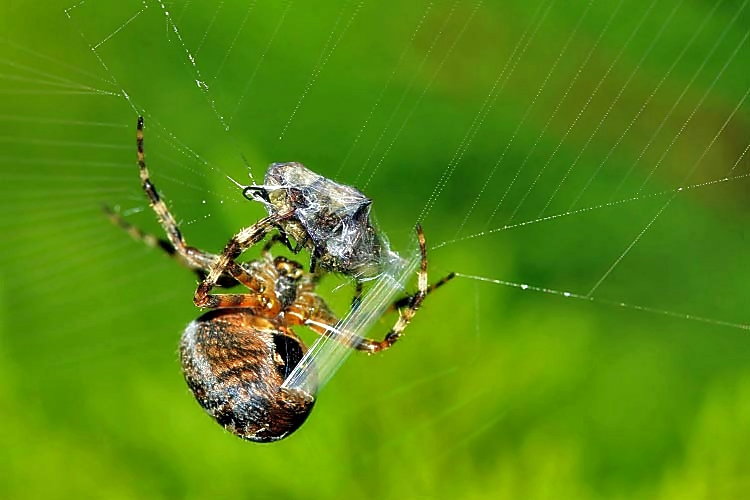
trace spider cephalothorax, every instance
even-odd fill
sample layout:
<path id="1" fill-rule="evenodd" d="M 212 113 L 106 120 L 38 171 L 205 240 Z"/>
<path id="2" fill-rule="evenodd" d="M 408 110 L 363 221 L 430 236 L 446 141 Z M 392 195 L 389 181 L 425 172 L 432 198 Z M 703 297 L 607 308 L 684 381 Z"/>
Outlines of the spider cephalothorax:
<path id="1" fill-rule="evenodd" d="M 280 238 L 272 238 L 264 245 L 259 259 L 247 262 L 237 262 L 238 256 L 246 249 L 260 242 L 270 232 L 292 218 L 292 210 L 283 207 L 232 237 L 221 254 L 213 254 L 187 245 L 174 217 L 160 197 L 150 178 L 143 153 L 143 119 L 139 117 L 137 131 L 137 154 L 142 187 L 167 236 L 166 241 L 144 233 L 107 208 L 110 218 L 137 239 L 165 251 L 199 275 L 200 283 L 194 295 L 194 304 L 210 310 L 189 324 L 183 333 L 180 345 L 180 356 L 184 376 L 197 401 L 218 423 L 237 436 L 251 441 L 266 442 L 282 439 L 298 428 L 307 418 L 315 402 L 315 391 L 289 390 L 281 386 L 303 356 L 307 348 L 291 328 L 302 324 L 320 335 L 335 337 L 337 318 L 315 290 L 320 275 L 305 271 L 301 264 L 282 257 L 273 258 L 269 250 Z M 370 353 L 385 350 L 397 341 L 429 291 L 447 281 L 452 275 L 432 286 L 427 287 L 427 267 L 425 241 L 421 228 L 417 227 L 422 260 L 419 272 L 419 288 L 416 293 L 396 301 L 392 307 L 400 312 L 397 322 L 381 342 L 355 335 L 345 340 L 348 347 Z M 243 286 L 242 293 L 212 294 L 214 287 Z"/>

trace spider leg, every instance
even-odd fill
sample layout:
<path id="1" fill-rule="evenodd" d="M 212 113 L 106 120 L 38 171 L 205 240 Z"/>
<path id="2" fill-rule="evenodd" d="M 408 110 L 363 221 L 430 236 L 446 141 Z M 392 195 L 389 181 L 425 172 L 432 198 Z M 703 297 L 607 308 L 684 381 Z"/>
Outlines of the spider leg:
<path id="1" fill-rule="evenodd" d="M 181 255 L 177 253 L 175 248 L 168 240 L 159 238 L 154 235 L 145 232 L 134 226 L 128 222 L 117 212 L 109 206 L 105 204 L 102 209 L 113 224 L 118 226 L 130 235 L 134 240 L 139 241 L 153 248 L 158 248 L 166 252 L 169 256 L 177 258 L 185 265 L 189 266 L 190 263 L 182 259 Z"/>
<path id="2" fill-rule="evenodd" d="M 193 258 L 188 258 L 182 253 L 178 252 L 175 248 L 168 240 L 156 237 L 155 235 L 145 232 L 128 222 L 119 214 L 105 204 L 102 208 L 112 223 L 123 229 L 134 239 L 141 242 L 150 247 L 160 249 L 183 266 L 195 273 L 200 282 L 206 277 L 210 265 L 218 259 L 218 255 L 208 253 L 193 248 L 191 253 Z M 238 281 L 229 274 L 225 272 L 220 278 L 217 283 L 218 287 L 228 288 L 239 285 Z"/>
<path id="3" fill-rule="evenodd" d="M 453 272 L 432 286 L 428 286 L 426 246 L 423 232 L 419 224 L 416 229 L 418 237 L 421 255 L 421 264 L 418 273 L 418 291 L 414 294 L 396 301 L 391 307 L 399 310 L 399 318 L 389 332 L 380 341 L 358 336 L 346 336 L 346 344 L 351 348 L 369 353 L 376 353 L 390 348 L 400 337 L 416 313 L 424 299 L 430 292 L 438 288 L 454 277 Z M 344 341 L 340 333 L 335 327 L 339 320 L 330 311 L 322 300 L 312 293 L 302 292 L 293 306 L 286 310 L 285 314 L 290 324 L 297 324 L 304 325 L 321 335 L 333 338 L 340 342 Z"/>
<path id="4" fill-rule="evenodd" d="M 322 251 L 316 246 L 311 253 L 309 268 L 309 272 L 312 274 L 319 274 L 318 263 L 319 257 L 319 253 Z"/>
<path id="5" fill-rule="evenodd" d="M 370 353 L 376 353 L 390 348 L 402 335 L 404 330 L 409 324 L 420 307 L 426 296 L 452 279 L 455 275 L 453 272 L 429 287 L 428 285 L 427 260 L 426 244 L 424 235 L 421 225 L 417 224 L 416 229 L 421 255 L 420 269 L 418 271 L 418 290 L 414 294 L 398 300 L 392 304 L 388 311 L 395 309 L 399 312 L 399 318 L 391 329 L 380 342 L 364 338 L 360 339 L 355 348 Z"/>
<path id="6" fill-rule="evenodd" d="M 330 338 L 352 349 L 372 353 L 387 349 L 395 340 L 389 343 L 385 340 L 379 341 L 363 337 L 349 333 L 345 335 L 336 328 L 339 319 L 330 311 L 322 300 L 313 294 L 304 295 L 300 294 L 294 304 L 284 311 L 285 317 L 289 325 L 303 325 L 322 336 Z"/>
<path id="7" fill-rule="evenodd" d="M 354 297 L 352 298 L 351 309 L 352 311 L 360 306 L 363 293 L 364 286 L 362 281 L 356 280 Z"/>
<path id="8" fill-rule="evenodd" d="M 291 245 L 285 233 L 278 233 L 274 234 L 264 246 L 261 252 L 263 254 L 269 254 L 272 247 L 277 244 L 281 244 L 293 252 L 295 252 Z"/>
<path id="9" fill-rule="evenodd" d="M 399 318 L 391 329 L 384 337 L 382 341 L 370 341 L 356 348 L 371 353 L 379 352 L 390 348 L 402 335 L 404 330 L 409 324 L 429 292 L 427 268 L 427 261 L 426 244 L 424 235 L 421 225 L 417 224 L 416 229 L 421 255 L 421 261 L 420 268 L 418 272 L 418 288 L 417 292 L 408 298 L 408 304 L 402 308 L 398 308 Z M 436 284 L 435 288 L 440 285 Z"/>
<path id="10" fill-rule="evenodd" d="M 211 307 L 209 298 L 211 290 L 216 286 L 221 276 L 226 272 L 232 273 L 237 271 L 232 264 L 236 264 L 235 259 L 245 250 L 258 243 L 271 231 L 277 227 L 280 222 L 290 217 L 294 213 L 290 210 L 273 214 L 261 219 L 251 226 L 244 228 L 231 238 L 219 258 L 211 265 L 208 273 L 205 278 L 199 285 L 194 295 L 194 304 L 199 307 Z"/>
<path id="11" fill-rule="evenodd" d="M 302 325 L 307 327 L 322 336 L 329 337 L 353 349 L 369 351 L 368 345 L 378 342 L 358 336 L 342 336 L 335 327 L 339 320 L 330 310 L 326 304 L 312 289 L 299 293 L 295 302 L 285 310 L 284 314 L 288 325 Z"/>
<path id="12" fill-rule="evenodd" d="M 409 306 L 410 303 L 413 299 L 414 295 L 408 295 L 393 302 L 389 307 L 386 312 L 393 312 Z M 437 289 L 441 287 L 450 281 L 455 277 L 455 273 L 452 272 L 445 276 L 437 282 L 430 285 L 428 287 L 425 295 L 429 295 Z"/>
<path id="13" fill-rule="evenodd" d="M 236 298 L 242 294 L 235 294 L 210 296 L 209 292 L 216 286 L 225 284 L 227 274 L 252 289 L 252 281 L 245 282 L 249 277 L 242 267 L 234 262 L 241 252 L 260 241 L 283 220 L 291 216 L 291 212 L 273 214 L 242 230 L 231 239 L 220 256 L 205 253 L 186 244 L 175 218 L 159 195 L 152 181 L 145 161 L 144 144 L 144 118 L 139 116 L 137 124 L 137 157 L 142 187 L 158 220 L 166 232 L 168 240 L 162 243 L 156 243 L 168 252 L 172 251 L 180 256 L 180 260 L 189 267 L 197 271 L 202 280 L 195 294 L 194 301 L 199 307 L 253 307 L 253 298 Z M 268 300 L 263 299 L 262 308 L 268 308 L 272 311 L 278 307 L 265 305 Z M 145 234 L 135 229 L 131 234 Z M 244 294 L 254 298 L 258 294 Z M 118 225 L 124 226 L 118 221 Z"/>
<path id="14" fill-rule="evenodd" d="M 171 255 L 177 255 L 178 260 L 191 269 L 198 271 L 206 271 L 218 260 L 218 256 L 204 252 L 187 245 L 175 219 L 164 202 L 160 197 L 154 185 L 150 179 L 150 174 L 146 165 L 144 150 L 144 124 L 143 117 L 139 117 L 137 124 L 137 161 L 139 168 L 142 187 L 159 222 L 165 231 L 168 239 L 164 240 L 158 239 L 135 228 L 123 220 L 120 216 L 105 208 L 113 222 L 123 228 L 135 238 L 151 246 L 158 246 Z"/>
<path id="15" fill-rule="evenodd" d="M 263 269 L 246 267 L 233 261 L 228 263 L 226 271 L 233 279 L 247 287 L 250 293 L 232 294 L 206 294 L 203 299 L 204 303 L 201 307 L 213 309 L 230 308 L 251 308 L 256 315 L 269 318 L 276 318 L 281 311 L 282 305 L 275 292 L 275 283 L 278 278 L 274 268 L 267 263 L 272 262 L 269 256 Z"/>

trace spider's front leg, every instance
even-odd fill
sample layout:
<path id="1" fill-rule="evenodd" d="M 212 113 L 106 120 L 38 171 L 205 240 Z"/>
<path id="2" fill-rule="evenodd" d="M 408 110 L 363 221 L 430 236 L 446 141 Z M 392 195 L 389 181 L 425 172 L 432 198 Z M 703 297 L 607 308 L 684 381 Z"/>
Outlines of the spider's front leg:
<path id="1" fill-rule="evenodd" d="M 222 274 L 228 273 L 243 283 L 242 279 L 233 275 L 243 273 L 242 269 L 235 261 L 242 252 L 259 242 L 282 221 L 293 215 L 291 211 L 277 213 L 263 218 L 251 226 L 243 229 L 230 239 L 222 253 L 210 268 L 205 278 L 199 285 L 194 296 L 195 305 L 202 308 L 231 307 L 226 305 L 216 305 L 216 297 L 223 297 L 220 295 L 210 295 L 211 290 L 215 287 Z"/>

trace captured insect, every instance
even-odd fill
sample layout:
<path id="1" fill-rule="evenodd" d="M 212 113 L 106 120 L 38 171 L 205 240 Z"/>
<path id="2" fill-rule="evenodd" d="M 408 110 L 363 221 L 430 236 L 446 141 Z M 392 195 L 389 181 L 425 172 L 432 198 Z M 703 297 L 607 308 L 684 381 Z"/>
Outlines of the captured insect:
<path id="1" fill-rule="evenodd" d="M 181 365 L 186 382 L 199 404 L 224 428 L 243 439 L 258 442 L 278 441 L 294 432 L 306 419 L 314 406 L 318 384 L 314 357 L 310 363 L 306 347 L 291 327 L 303 325 L 322 336 L 320 340 L 328 340 L 348 351 L 356 350 L 373 353 L 387 349 L 399 339 L 428 293 L 445 283 L 452 275 L 428 287 L 426 248 L 423 231 L 417 226 L 419 251 L 418 291 L 392 303 L 389 308 L 399 312 L 398 320 L 381 341 L 374 340 L 358 335 L 359 329 L 348 330 L 347 325 L 363 325 L 383 309 L 381 296 L 378 308 L 363 306 L 355 320 L 339 321 L 316 290 L 320 275 L 305 270 L 301 264 L 280 256 L 273 257 L 270 250 L 279 238 L 271 238 L 263 247 L 259 259 L 241 263 L 236 260 L 243 251 L 261 241 L 272 230 L 290 218 L 292 211 L 282 208 L 241 231 L 231 238 L 221 254 L 213 254 L 187 245 L 174 217 L 156 190 L 146 166 L 143 145 L 143 118 L 139 117 L 137 127 L 137 157 L 142 187 L 168 239 L 161 239 L 135 228 L 110 209 L 105 207 L 112 221 L 137 239 L 151 246 L 160 248 L 197 274 L 201 281 L 194 295 L 194 303 L 200 307 L 210 309 L 188 325 L 182 335 L 180 346 Z M 244 285 L 243 293 L 212 294 L 213 287 L 226 287 Z"/>
<path id="2" fill-rule="evenodd" d="M 263 202 L 271 216 L 286 213 L 292 214 L 279 222 L 282 239 L 295 254 L 305 247 L 312 253 L 310 271 L 314 272 L 318 264 L 325 270 L 354 277 L 358 282 L 377 278 L 387 265 L 401 258 L 389 249 L 388 243 L 376 229 L 370 219 L 372 201 L 354 187 L 337 183 L 314 172 L 297 162 L 273 163 L 267 170 L 263 184 L 244 187 L 243 194 L 249 199 Z M 289 235 L 298 243 L 294 249 L 287 239 Z"/>

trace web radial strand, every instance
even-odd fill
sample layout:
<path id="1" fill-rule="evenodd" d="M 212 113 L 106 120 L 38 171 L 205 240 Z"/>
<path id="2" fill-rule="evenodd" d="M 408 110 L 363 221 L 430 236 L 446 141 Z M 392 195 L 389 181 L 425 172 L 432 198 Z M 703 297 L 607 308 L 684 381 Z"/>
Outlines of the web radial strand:
<path id="1" fill-rule="evenodd" d="M 395 300 L 404 293 L 405 286 L 414 275 L 420 262 L 420 253 L 416 250 L 412 250 L 407 258 L 393 259 L 387 264 L 382 273 L 363 297 L 359 307 L 351 311 L 333 327 L 326 327 L 332 335 L 320 337 L 309 349 L 291 373 L 287 377 L 280 388 L 291 391 L 302 391 L 312 396 L 328 382 L 342 364 L 353 351 L 352 347 L 357 337 L 364 337 L 375 323 Z"/>

